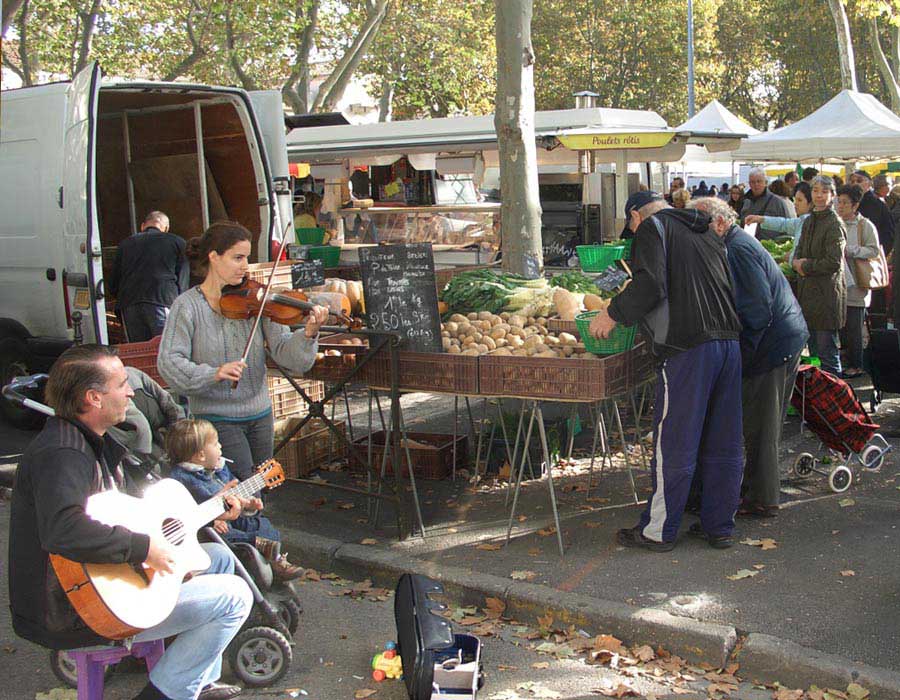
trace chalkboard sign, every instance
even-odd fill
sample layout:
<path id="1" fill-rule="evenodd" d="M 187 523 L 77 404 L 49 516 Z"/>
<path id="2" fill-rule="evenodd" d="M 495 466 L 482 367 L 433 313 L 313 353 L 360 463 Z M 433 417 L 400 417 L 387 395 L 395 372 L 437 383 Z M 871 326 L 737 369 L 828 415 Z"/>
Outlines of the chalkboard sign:
<path id="1" fill-rule="evenodd" d="M 299 289 L 325 285 L 324 262 L 319 259 L 293 263 L 291 267 L 292 287 L 295 289 Z"/>
<path id="2" fill-rule="evenodd" d="M 359 250 L 361 276 L 369 329 L 399 332 L 404 340 L 404 349 L 421 352 L 441 352 L 442 348 L 432 247 L 430 243 L 365 247 Z"/>
<path id="3" fill-rule="evenodd" d="M 617 265 L 611 265 L 594 279 L 594 283 L 601 291 L 612 292 L 619 290 L 631 276 L 624 270 L 620 269 Z"/>

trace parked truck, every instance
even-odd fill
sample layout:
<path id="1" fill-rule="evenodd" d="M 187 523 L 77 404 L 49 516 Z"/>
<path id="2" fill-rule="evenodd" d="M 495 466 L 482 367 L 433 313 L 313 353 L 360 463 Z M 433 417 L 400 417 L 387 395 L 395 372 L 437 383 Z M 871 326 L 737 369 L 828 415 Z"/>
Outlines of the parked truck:
<path id="1" fill-rule="evenodd" d="M 79 311 L 84 342 L 113 343 L 125 341 L 105 282 L 119 242 L 137 230 L 146 212 L 159 209 L 170 215 L 172 232 L 187 239 L 201 234 L 212 220 L 228 219 L 240 222 L 254 234 L 253 260 L 268 261 L 271 248 L 291 221 L 290 187 L 281 99 L 277 90 L 252 93 L 236 88 L 174 83 L 103 81 L 98 65 L 92 63 L 69 81 L 2 92 L 0 100 L 0 376 L 2 386 L 14 375 L 45 371 L 73 339 L 73 314 Z M 30 414 L 1 399 L 0 411 L 7 420 L 23 427 L 32 421 Z"/>

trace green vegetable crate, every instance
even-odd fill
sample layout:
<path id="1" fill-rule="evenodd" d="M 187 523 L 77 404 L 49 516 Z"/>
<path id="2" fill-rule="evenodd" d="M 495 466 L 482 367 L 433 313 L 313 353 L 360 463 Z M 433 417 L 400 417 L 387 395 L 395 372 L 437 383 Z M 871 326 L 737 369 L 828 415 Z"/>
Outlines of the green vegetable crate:
<path id="1" fill-rule="evenodd" d="M 635 336 L 636 326 L 624 326 L 617 324 L 607 339 L 596 339 L 589 332 L 590 321 L 599 312 L 591 311 L 577 315 L 575 319 L 577 328 L 586 350 L 594 354 L 603 355 L 611 355 L 629 350 L 633 347 Z"/>
<path id="2" fill-rule="evenodd" d="M 321 246 L 324 240 L 326 232 L 324 228 L 296 228 L 295 230 L 297 242 L 304 245 Z"/>
<path id="3" fill-rule="evenodd" d="M 581 245 L 576 247 L 576 249 L 582 269 L 587 272 L 602 272 L 614 262 L 623 258 L 627 247 L 623 244 L 605 244 L 603 245 Z"/>
<path id="4" fill-rule="evenodd" d="M 339 266 L 341 248 L 336 246 L 325 245 L 327 246 L 314 246 L 309 249 L 308 256 L 308 260 L 322 259 L 325 268 L 330 268 Z"/>

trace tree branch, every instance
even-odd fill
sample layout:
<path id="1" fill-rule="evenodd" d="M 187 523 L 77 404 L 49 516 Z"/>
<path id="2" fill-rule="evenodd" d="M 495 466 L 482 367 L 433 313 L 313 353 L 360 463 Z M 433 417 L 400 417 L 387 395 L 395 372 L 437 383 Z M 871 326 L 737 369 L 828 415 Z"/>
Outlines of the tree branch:
<path id="1" fill-rule="evenodd" d="M 883 50 L 881 44 L 877 17 L 874 16 L 869 19 L 868 26 L 868 36 L 870 45 L 878 68 L 885 86 L 891 97 L 891 110 L 900 115 L 900 87 Z"/>
<path id="2" fill-rule="evenodd" d="M 30 12 L 30 0 L 23 0 L 18 20 L 18 53 L 21 66 L 21 73 L 24 86 L 29 86 L 33 85 L 33 67 L 29 53 L 28 38 L 28 19 Z"/>
<path id="3" fill-rule="evenodd" d="M 857 82 L 853 44 L 846 12 L 841 0 L 827 0 L 835 24 L 842 85 L 842 89 L 857 90 Z"/>
<path id="4" fill-rule="evenodd" d="M 301 33 L 294 62 L 289 75 L 282 86 L 282 93 L 296 115 L 309 112 L 309 58 L 312 48 L 314 36 L 318 26 L 318 15 L 320 0 L 297 0 L 295 7 L 295 21 L 299 23 L 304 5 L 308 4 L 308 17 Z"/>
<path id="5" fill-rule="evenodd" d="M 23 0 L 5 0 L 2 4 L 2 11 L 0 11 L 0 16 L 2 16 L 2 21 L 0 21 L 0 37 L 2 37 L 6 32 L 16 13 L 22 5 Z"/>
<path id="6" fill-rule="evenodd" d="M 81 32 L 80 45 L 77 59 L 73 75 L 86 66 L 91 49 L 93 36 L 100 10 L 104 0 L 93 0 L 90 9 L 87 13 L 78 13 L 83 24 Z"/>
<path id="7" fill-rule="evenodd" d="M 193 25 L 193 15 L 198 6 L 194 3 L 189 11 L 185 21 L 187 34 L 192 47 L 191 53 L 183 59 L 171 69 L 166 74 L 162 76 L 162 80 L 168 82 L 174 81 L 177 78 L 188 71 L 206 55 L 206 50 L 197 38 Z"/>
<path id="8" fill-rule="evenodd" d="M 29 84 L 26 80 L 26 76 L 19 67 L 15 65 L 7 55 L 6 52 L 0 49 L 0 56 L 2 56 L 2 64 L 16 74 L 25 86 Z"/>
<path id="9" fill-rule="evenodd" d="M 318 111 L 324 109 L 332 109 L 340 99 L 355 70 L 368 49 L 386 15 L 392 0 L 377 0 L 350 46 L 341 58 L 334 70 L 322 84 L 312 106 L 311 111 Z"/>
<path id="10" fill-rule="evenodd" d="M 236 53 L 230 5 L 226 15 L 226 44 L 229 56 L 229 61 L 232 69 L 240 81 L 242 86 L 246 90 L 257 90 L 259 89 L 252 77 L 244 70 L 240 60 Z"/>

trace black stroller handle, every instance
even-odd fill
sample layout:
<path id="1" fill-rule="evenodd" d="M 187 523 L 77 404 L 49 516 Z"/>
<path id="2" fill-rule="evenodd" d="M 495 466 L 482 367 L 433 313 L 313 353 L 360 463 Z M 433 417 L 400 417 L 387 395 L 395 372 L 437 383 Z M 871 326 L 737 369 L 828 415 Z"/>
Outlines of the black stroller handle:
<path id="1" fill-rule="evenodd" d="M 54 416 L 55 412 L 53 408 L 27 397 L 26 392 L 38 392 L 49 376 L 45 373 L 14 377 L 10 383 L 2 388 L 2 396 L 11 402 L 50 416 Z"/>

